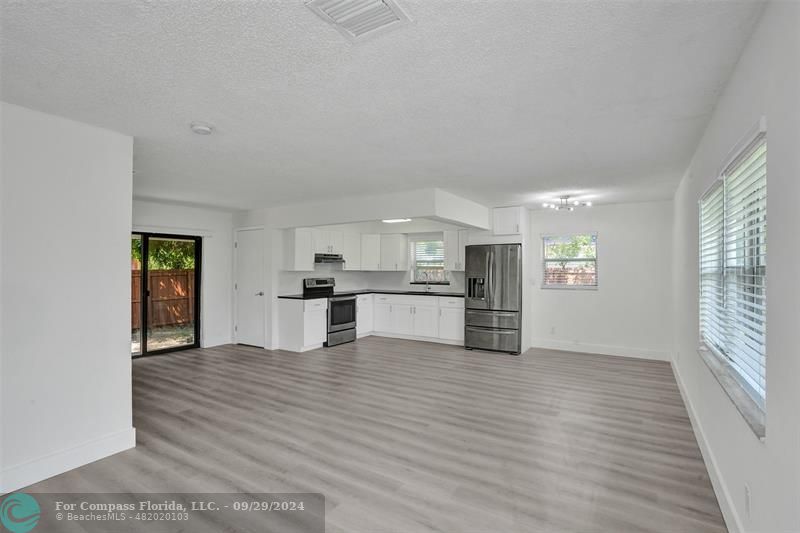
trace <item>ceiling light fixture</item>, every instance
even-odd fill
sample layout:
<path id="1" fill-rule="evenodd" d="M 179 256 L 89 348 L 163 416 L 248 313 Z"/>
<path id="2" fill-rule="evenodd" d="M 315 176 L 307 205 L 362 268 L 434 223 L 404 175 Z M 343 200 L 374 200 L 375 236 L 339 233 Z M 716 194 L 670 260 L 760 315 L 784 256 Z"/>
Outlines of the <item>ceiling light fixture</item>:
<path id="1" fill-rule="evenodd" d="M 403 218 L 401 219 L 383 219 L 382 222 L 385 223 L 389 224 L 407 222 L 409 222 L 413 219 L 407 218 Z"/>
<path id="2" fill-rule="evenodd" d="M 575 207 L 591 207 L 593 204 L 589 201 L 583 201 L 573 200 L 568 196 L 562 196 L 557 201 L 551 202 L 546 202 L 542 204 L 542 207 L 557 210 L 563 210 L 574 211 Z"/>
<path id="3" fill-rule="evenodd" d="M 207 123 L 201 122 L 193 122 L 190 124 L 190 128 L 195 134 L 202 135 L 211 135 L 214 129 L 213 125 Z"/>

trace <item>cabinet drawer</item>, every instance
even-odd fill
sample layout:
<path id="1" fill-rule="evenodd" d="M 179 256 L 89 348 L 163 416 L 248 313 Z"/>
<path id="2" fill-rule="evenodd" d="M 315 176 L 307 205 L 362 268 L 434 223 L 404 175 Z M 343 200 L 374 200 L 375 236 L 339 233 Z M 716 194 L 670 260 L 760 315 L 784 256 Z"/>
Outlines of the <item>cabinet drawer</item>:
<path id="1" fill-rule="evenodd" d="M 315 299 L 311 300 L 304 300 L 304 312 L 324 310 L 327 310 L 327 306 L 328 300 L 326 299 Z"/>
<path id="2" fill-rule="evenodd" d="M 373 296 L 370 294 L 364 294 L 366 295 L 361 295 L 357 296 L 357 302 L 360 304 L 371 304 L 372 302 Z"/>
<path id="3" fill-rule="evenodd" d="M 439 297 L 438 299 L 440 307 L 449 308 L 464 308 L 464 298 L 458 297 Z"/>
<path id="4" fill-rule="evenodd" d="M 498 328 L 519 329 L 520 325 L 519 318 L 519 313 L 515 312 L 495 311 L 488 311 L 468 309 L 465 314 L 466 326 L 474 326 L 488 328 Z"/>

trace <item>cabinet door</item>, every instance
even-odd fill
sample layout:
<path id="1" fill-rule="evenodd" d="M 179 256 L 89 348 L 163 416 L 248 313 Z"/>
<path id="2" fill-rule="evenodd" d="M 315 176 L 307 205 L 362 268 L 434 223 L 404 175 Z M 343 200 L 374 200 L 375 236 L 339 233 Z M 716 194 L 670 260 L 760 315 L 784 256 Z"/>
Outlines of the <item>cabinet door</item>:
<path id="1" fill-rule="evenodd" d="M 283 236 L 284 240 L 284 269 L 291 271 L 314 271 L 314 250 L 313 233 L 310 228 L 293 228 L 285 231 Z"/>
<path id="2" fill-rule="evenodd" d="M 328 241 L 330 248 L 330 253 L 339 254 L 344 254 L 344 235 L 342 231 L 328 231 Z"/>
<path id="3" fill-rule="evenodd" d="M 498 235 L 519 234 L 521 221 L 521 207 L 506 207 L 504 208 L 497 208 L 493 209 L 493 234 Z"/>
<path id="4" fill-rule="evenodd" d="M 361 234 L 361 270 L 374 271 L 380 270 L 380 234 Z"/>
<path id="5" fill-rule="evenodd" d="M 394 239 L 392 235 L 380 235 L 380 270 L 385 271 L 392 271 L 396 270 L 396 263 Z"/>
<path id="6" fill-rule="evenodd" d="M 381 270 L 388 271 L 399 271 L 408 270 L 409 254 L 407 236 L 402 234 L 385 234 L 380 236 L 380 262 Z"/>
<path id="7" fill-rule="evenodd" d="M 372 332 L 374 328 L 373 304 L 372 295 L 364 295 L 357 298 L 356 331 L 358 335 Z"/>
<path id="8" fill-rule="evenodd" d="M 390 332 L 399 334 L 410 335 L 414 335 L 414 322 L 412 313 L 413 309 L 411 305 L 403 304 L 391 304 L 391 327 Z"/>
<path id="9" fill-rule="evenodd" d="M 312 233 L 314 246 L 314 253 L 330 253 L 329 236 L 330 232 L 326 230 L 316 229 L 312 229 Z"/>
<path id="10" fill-rule="evenodd" d="M 452 230 L 452 231 L 443 231 L 444 255 L 445 260 L 444 263 L 444 269 L 450 271 L 455 271 L 459 270 L 458 266 L 459 262 L 459 244 L 458 231 Z"/>
<path id="11" fill-rule="evenodd" d="M 392 306 L 387 303 L 383 303 L 375 302 L 373 307 L 374 313 L 374 331 L 387 332 L 392 332 Z"/>
<path id="12" fill-rule="evenodd" d="M 465 271 L 465 258 L 466 260 L 465 248 L 468 242 L 468 230 L 458 230 L 458 271 Z"/>
<path id="13" fill-rule="evenodd" d="M 408 243 L 408 238 L 406 234 L 396 235 L 395 251 L 397 260 L 396 263 L 397 265 L 396 270 L 401 271 L 408 271 L 410 267 L 410 249 Z"/>
<path id="14" fill-rule="evenodd" d="M 304 340 L 303 345 L 307 346 L 324 343 L 327 339 L 327 310 L 323 309 L 321 310 L 310 310 L 304 312 L 304 323 L 303 336 Z"/>
<path id="15" fill-rule="evenodd" d="M 439 337 L 438 307 L 435 305 L 426 305 L 424 306 L 413 306 L 413 335 L 425 337 Z"/>
<path id="16" fill-rule="evenodd" d="M 439 338 L 447 340 L 463 341 L 464 337 L 464 309 L 440 307 L 439 326 Z"/>
<path id="17" fill-rule="evenodd" d="M 345 261 L 342 268 L 344 270 L 361 270 L 361 234 L 353 233 L 348 232 L 343 235 L 343 249 L 342 254 Z"/>

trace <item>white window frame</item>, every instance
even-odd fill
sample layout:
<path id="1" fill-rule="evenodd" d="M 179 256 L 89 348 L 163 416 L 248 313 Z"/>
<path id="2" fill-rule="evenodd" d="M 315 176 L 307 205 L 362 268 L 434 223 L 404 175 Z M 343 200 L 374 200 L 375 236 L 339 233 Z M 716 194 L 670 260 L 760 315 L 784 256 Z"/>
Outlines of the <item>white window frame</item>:
<path id="1" fill-rule="evenodd" d="M 760 377 L 763 381 L 763 395 L 745 378 L 731 356 L 712 342 L 707 342 L 704 333 L 703 307 L 704 303 L 703 294 L 702 254 L 703 238 L 702 217 L 703 219 L 702 203 L 715 192 L 722 191 L 722 245 L 720 274 L 724 305 L 727 309 L 727 294 L 728 288 L 725 280 L 728 257 L 728 251 L 726 247 L 726 235 L 729 231 L 727 224 L 728 211 L 727 184 L 726 177 L 730 170 L 739 164 L 748 153 L 763 142 L 767 143 L 766 123 L 763 118 L 731 151 L 719 171 L 717 179 L 701 197 L 698 202 L 699 237 L 698 254 L 699 283 L 698 288 L 698 306 L 700 313 L 698 323 L 698 335 L 700 343 L 700 351 L 712 354 L 727 370 L 726 374 L 730 375 L 756 405 L 758 409 L 764 411 L 766 406 L 766 367 L 767 353 L 766 336 L 768 316 L 766 294 L 766 271 L 763 276 L 764 280 L 762 296 L 764 311 L 763 373 Z M 737 396 L 729 394 L 741 411 Z M 763 218 L 767 218 L 766 205 L 765 203 Z M 766 223 L 765 221 L 763 237 L 766 238 Z"/>
<path id="2" fill-rule="evenodd" d="M 541 235 L 541 257 L 542 277 L 541 288 L 549 290 L 551 289 L 560 290 L 598 290 L 600 281 L 599 276 L 599 237 L 597 232 L 591 231 L 584 232 L 550 233 Z M 545 242 L 547 238 L 566 238 L 581 235 L 589 235 L 595 238 L 595 259 L 569 259 L 566 261 L 594 261 L 595 265 L 595 275 L 596 283 L 592 285 L 550 284 L 545 284 L 546 276 L 546 267 L 548 262 L 555 262 L 556 260 L 550 259 L 546 259 Z"/>

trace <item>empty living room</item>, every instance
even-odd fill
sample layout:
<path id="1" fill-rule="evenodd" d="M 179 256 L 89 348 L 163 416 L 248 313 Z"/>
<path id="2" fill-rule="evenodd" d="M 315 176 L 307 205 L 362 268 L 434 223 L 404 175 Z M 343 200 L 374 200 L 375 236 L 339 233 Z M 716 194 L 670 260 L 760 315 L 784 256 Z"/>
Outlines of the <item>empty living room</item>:
<path id="1" fill-rule="evenodd" d="M 151 533 L 800 533 L 800 282 L 800 0 L 0 0 L 0 532 Z"/>

